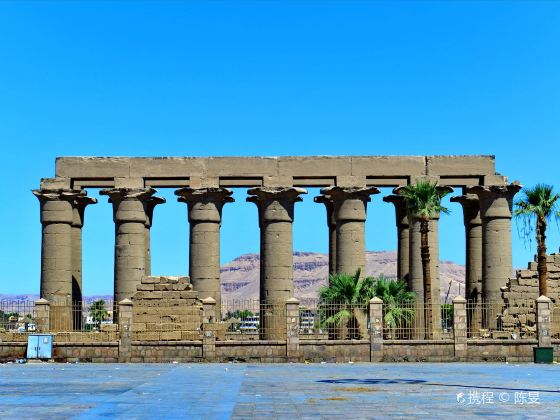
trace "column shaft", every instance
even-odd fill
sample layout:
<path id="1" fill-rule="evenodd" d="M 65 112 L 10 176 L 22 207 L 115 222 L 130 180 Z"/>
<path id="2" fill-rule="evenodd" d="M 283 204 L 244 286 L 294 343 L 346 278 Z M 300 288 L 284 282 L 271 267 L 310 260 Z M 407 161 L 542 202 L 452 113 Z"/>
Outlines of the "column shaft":
<path id="1" fill-rule="evenodd" d="M 367 209 L 367 202 L 370 201 L 370 195 L 379 193 L 378 189 L 374 187 L 329 187 L 321 190 L 322 194 L 329 196 L 333 200 L 334 208 L 334 216 L 336 224 L 336 272 L 341 273 L 354 274 L 359 268 L 364 276 L 366 263 L 365 244 L 365 225 Z"/>
<path id="2" fill-rule="evenodd" d="M 151 268 L 151 228 L 153 224 L 153 214 L 154 210 L 157 205 L 165 203 L 167 201 L 161 197 L 157 197 L 153 196 L 146 200 L 145 207 L 146 214 L 145 233 L 145 259 L 146 263 L 145 270 L 145 275 L 148 276 L 152 275 Z"/>
<path id="3" fill-rule="evenodd" d="M 397 260 L 397 278 L 409 282 L 409 268 L 410 264 L 409 260 L 410 256 L 409 254 L 410 234 L 409 222 L 404 198 L 397 195 L 390 195 L 383 198 L 383 201 L 393 203 L 395 208 L 396 222 L 398 239 Z"/>
<path id="4" fill-rule="evenodd" d="M 337 237 L 336 228 L 336 222 L 334 216 L 334 206 L 332 200 L 328 196 L 322 195 L 314 198 L 315 203 L 322 203 L 325 205 L 327 216 L 327 224 L 329 232 L 328 234 L 329 246 L 329 275 L 336 274 L 336 235 Z"/>
<path id="5" fill-rule="evenodd" d="M 298 195 L 306 193 L 305 189 L 290 187 L 264 187 L 249 190 L 250 196 L 247 200 L 256 204 L 259 211 L 259 219 L 261 243 L 261 252 L 260 271 L 261 275 L 260 296 L 261 304 L 266 304 L 261 309 L 261 339 L 282 339 L 285 335 L 285 302 L 294 295 L 293 274 L 293 259 L 292 226 L 294 218 L 294 203 L 302 200 Z"/>
<path id="6" fill-rule="evenodd" d="M 200 297 L 204 299 L 210 297 L 216 301 L 216 309 L 219 317 L 221 310 L 220 256 L 220 230 L 223 205 L 228 202 L 233 202 L 232 192 L 224 188 L 183 188 L 174 193 L 179 196 L 179 201 L 187 203 L 188 207 L 188 216 L 190 224 L 189 270 L 190 281 Z"/>
<path id="7" fill-rule="evenodd" d="M 145 229 L 146 219 L 145 203 L 156 191 L 151 188 L 118 188 L 109 190 L 102 190 L 100 194 L 109 196 L 109 201 L 113 204 L 115 229 L 114 299 L 116 303 L 124 299 L 130 299 L 137 292 L 137 287 L 145 275 L 146 259 Z"/>

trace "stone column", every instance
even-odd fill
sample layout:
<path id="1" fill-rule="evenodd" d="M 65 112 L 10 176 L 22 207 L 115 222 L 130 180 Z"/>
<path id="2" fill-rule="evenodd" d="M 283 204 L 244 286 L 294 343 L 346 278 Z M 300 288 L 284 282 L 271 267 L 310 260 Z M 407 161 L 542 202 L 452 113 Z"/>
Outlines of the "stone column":
<path id="1" fill-rule="evenodd" d="M 151 276 L 151 228 L 153 224 L 153 214 L 154 210 L 157 205 L 162 204 L 166 202 L 165 198 L 153 196 L 146 201 L 145 206 L 146 215 L 145 230 L 145 242 L 146 250 L 145 255 L 146 265 L 145 270 L 146 276 Z"/>
<path id="2" fill-rule="evenodd" d="M 115 227 L 114 301 L 119 302 L 125 299 L 131 299 L 136 292 L 138 286 L 145 275 L 146 261 L 145 229 L 146 219 L 145 203 L 156 191 L 151 188 L 116 188 L 103 190 L 99 193 L 109 197 L 109 202 L 112 203 Z"/>
<path id="3" fill-rule="evenodd" d="M 333 275 L 336 274 L 336 223 L 334 217 L 334 207 L 332 199 L 330 197 L 323 195 L 314 198 L 314 202 L 319 203 L 323 203 L 325 206 L 327 214 L 327 224 L 329 231 L 329 275 Z"/>
<path id="4" fill-rule="evenodd" d="M 54 306 L 65 306 L 69 309 L 72 302 L 72 277 L 73 273 L 72 254 L 72 225 L 74 220 L 73 209 L 73 203 L 80 197 L 85 197 L 85 192 L 80 190 L 69 190 L 59 189 L 55 190 L 42 189 L 33 191 L 34 195 L 39 199 L 41 206 L 42 240 L 41 265 L 41 298 L 46 299 Z"/>
<path id="5" fill-rule="evenodd" d="M 467 360 L 467 310 L 466 305 L 467 301 L 462 296 L 458 296 L 453 299 L 453 322 L 454 344 L 454 352 L 456 360 L 463 362 Z"/>
<path id="6" fill-rule="evenodd" d="M 482 321 L 480 307 L 476 302 L 480 302 L 482 295 L 482 221 L 480 217 L 480 208 L 478 196 L 474 194 L 467 194 L 460 196 L 452 197 L 450 201 L 460 203 L 463 209 L 466 243 L 466 264 L 465 287 L 465 296 L 468 302 L 468 308 L 467 319 L 470 331 L 482 328 Z"/>
<path id="7" fill-rule="evenodd" d="M 335 186 L 321 189 L 321 193 L 332 198 L 334 207 L 334 216 L 336 223 L 336 272 L 341 273 L 354 274 L 359 268 L 364 273 L 366 261 L 365 250 L 365 225 L 367 209 L 367 204 L 370 200 L 370 195 L 378 194 L 379 190 L 374 187 L 343 187 Z"/>
<path id="8" fill-rule="evenodd" d="M 72 295 L 73 317 L 73 324 L 74 330 L 81 330 L 82 326 L 82 237 L 82 230 L 84 223 L 85 209 L 88 205 L 97 203 L 97 199 L 85 196 L 79 196 L 72 202 L 73 220 L 71 225 L 72 247 Z"/>
<path id="9" fill-rule="evenodd" d="M 261 248 L 260 253 L 260 303 L 267 305 L 261 308 L 261 339 L 285 339 L 285 302 L 294 295 L 293 274 L 293 259 L 292 226 L 294 218 L 294 204 L 303 200 L 298 196 L 306 193 L 306 189 L 291 187 L 260 187 L 251 189 L 247 192 L 251 195 L 247 201 L 257 204 L 259 215 L 260 237 Z"/>
<path id="10" fill-rule="evenodd" d="M 405 280 L 411 288 L 409 281 L 409 246 L 410 240 L 408 215 L 404 198 L 398 195 L 390 195 L 383 198 L 383 201 L 394 204 L 396 216 L 396 222 L 398 237 L 397 266 L 397 278 Z"/>
<path id="11" fill-rule="evenodd" d="M 552 314 L 552 300 L 545 296 L 540 296 L 536 301 L 537 321 L 537 325 L 538 347 L 552 347 L 551 338 L 551 326 L 552 322 L 551 318 Z"/>
<path id="12" fill-rule="evenodd" d="M 480 204 L 480 213 L 482 221 L 482 297 L 485 302 L 497 302 L 502 300 L 500 288 L 505 285 L 512 274 L 511 222 L 513 198 L 522 187 L 518 184 L 514 183 L 509 185 L 497 186 L 477 186 L 468 188 L 466 193 L 472 193 L 478 196 Z"/>
<path id="13" fill-rule="evenodd" d="M 190 225 L 189 272 L 191 283 L 201 298 L 212 297 L 216 302 L 218 318 L 221 311 L 220 257 L 220 230 L 223 204 L 234 201 L 231 195 L 233 191 L 223 188 L 192 188 L 188 187 L 177 190 L 175 194 L 179 196 L 178 201 L 186 203 L 188 207 L 188 217 Z"/>
<path id="14" fill-rule="evenodd" d="M 299 333 L 300 325 L 299 306 L 299 302 L 296 298 L 291 298 L 286 301 L 286 344 L 287 348 L 286 351 L 287 361 L 296 362 L 300 361 L 299 344 Z"/>
<path id="15" fill-rule="evenodd" d="M 379 298 L 375 297 L 369 301 L 370 323 L 370 362 L 381 362 L 383 359 L 383 301 Z"/>

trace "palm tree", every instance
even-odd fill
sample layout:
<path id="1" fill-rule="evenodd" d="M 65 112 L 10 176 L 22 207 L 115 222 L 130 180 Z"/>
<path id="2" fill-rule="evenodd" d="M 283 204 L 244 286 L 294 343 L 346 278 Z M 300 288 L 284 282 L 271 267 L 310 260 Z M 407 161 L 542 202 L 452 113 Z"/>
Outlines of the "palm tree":
<path id="1" fill-rule="evenodd" d="M 107 318 L 109 314 L 105 307 L 105 300 L 98 300 L 93 302 L 90 308 L 90 313 L 95 327 L 99 330 L 100 325 L 103 320 Z"/>
<path id="2" fill-rule="evenodd" d="M 547 290 L 546 239 L 546 231 L 548 222 L 552 216 L 556 217 L 560 216 L 558 209 L 558 203 L 560 203 L 560 194 L 555 194 L 553 190 L 553 186 L 545 184 L 537 184 L 535 187 L 523 189 L 524 197 L 517 201 L 514 215 L 522 219 L 524 223 L 524 235 L 529 238 L 535 228 L 537 244 L 537 268 L 539 279 L 539 295 L 546 296 L 548 292 Z M 533 221 L 535 222 L 534 228 Z"/>
<path id="3" fill-rule="evenodd" d="M 406 281 L 397 279 L 388 279 L 381 275 L 375 282 L 373 286 L 373 292 L 375 296 L 383 300 L 383 317 L 384 325 L 389 331 L 390 338 L 396 338 L 398 331 L 408 323 L 412 322 L 415 313 L 411 305 L 414 299 L 415 293 L 411 291 L 407 291 L 407 285 Z"/>
<path id="4" fill-rule="evenodd" d="M 424 302 L 426 310 L 426 320 L 431 323 L 431 293 L 432 285 L 430 264 L 429 233 L 429 223 L 431 219 L 442 213 L 446 214 L 450 211 L 442 205 L 442 198 L 453 190 L 448 187 L 438 187 L 436 182 L 420 180 L 414 184 L 408 185 L 398 189 L 397 193 L 404 197 L 408 213 L 411 218 L 417 218 L 420 222 L 421 246 L 421 255 L 423 279 L 424 291 Z"/>
<path id="5" fill-rule="evenodd" d="M 322 287 L 319 291 L 320 301 L 320 305 L 326 308 L 322 313 L 324 325 L 329 326 L 348 327 L 348 331 L 350 338 L 359 338 L 360 335 L 367 335 L 367 324 L 365 321 L 366 310 L 370 299 L 374 297 L 373 290 L 374 279 L 371 277 L 360 278 L 361 269 L 358 269 L 354 275 L 343 273 L 329 276 L 329 286 Z"/>

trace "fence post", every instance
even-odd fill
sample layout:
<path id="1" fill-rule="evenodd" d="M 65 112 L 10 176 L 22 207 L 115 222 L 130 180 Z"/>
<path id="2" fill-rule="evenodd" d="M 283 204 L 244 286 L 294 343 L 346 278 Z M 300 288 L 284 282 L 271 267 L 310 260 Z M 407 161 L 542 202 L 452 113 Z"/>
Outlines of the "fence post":
<path id="1" fill-rule="evenodd" d="M 455 358 L 459 361 L 466 361 L 468 353 L 467 346 L 467 307 L 466 309 L 467 302 L 465 298 L 461 296 L 458 296 L 453 299 L 453 323 L 454 345 L 454 352 Z"/>
<path id="2" fill-rule="evenodd" d="M 299 345 L 299 331 L 300 327 L 299 306 L 299 301 L 295 298 L 292 297 L 286 301 L 286 350 L 287 360 L 296 362 L 300 360 Z"/>
<path id="3" fill-rule="evenodd" d="M 381 362 L 383 359 L 383 302 L 379 297 L 375 297 L 370 300 L 369 304 L 370 326 L 370 362 Z"/>
<path id="4" fill-rule="evenodd" d="M 36 319 L 36 326 L 37 332 L 43 333 L 50 331 L 50 304 L 48 300 L 42 298 L 35 301 Z"/>
<path id="5" fill-rule="evenodd" d="M 216 301 L 212 297 L 208 297 L 202 300 L 203 306 L 203 348 L 202 355 L 204 360 L 209 361 L 214 361 L 216 356 L 216 345 L 215 347 L 216 339 L 215 327 L 216 309 Z"/>
<path id="6" fill-rule="evenodd" d="M 133 302 L 129 299 L 123 299 L 118 304 L 118 316 L 119 338 L 119 356 L 118 358 L 119 362 L 127 362 L 132 358 L 131 347 L 133 323 Z"/>
<path id="7" fill-rule="evenodd" d="M 544 296 L 540 296 L 536 301 L 537 313 L 537 325 L 538 347 L 552 347 L 550 330 L 551 328 L 551 305 L 552 301 L 548 297 Z"/>

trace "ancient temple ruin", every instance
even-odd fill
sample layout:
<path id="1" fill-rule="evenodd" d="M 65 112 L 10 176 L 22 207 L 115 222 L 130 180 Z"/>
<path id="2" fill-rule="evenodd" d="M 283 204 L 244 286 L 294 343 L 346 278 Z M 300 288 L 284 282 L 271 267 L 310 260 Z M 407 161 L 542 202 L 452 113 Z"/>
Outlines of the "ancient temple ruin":
<path id="1" fill-rule="evenodd" d="M 314 199 L 326 208 L 331 273 L 352 273 L 365 266 L 365 224 L 368 204 L 381 187 L 400 187 L 421 180 L 437 181 L 441 187 L 459 188 L 461 192 L 452 200 L 460 204 L 464 211 L 466 251 L 466 298 L 494 301 L 502 298 L 501 287 L 505 286 L 512 273 L 511 240 L 512 199 L 521 186 L 496 173 L 494 156 L 309 156 L 304 157 L 129 158 L 125 157 L 62 157 L 57 159 L 55 177 L 42 179 L 40 188 L 33 191 L 41 203 L 42 243 L 41 266 L 41 297 L 54 304 L 66 305 L 82 300 L 81 235 L 86 207 L 97 202 L 87 196 L 87 188 L 100 188 L 112 206 L 115 226 L 115 249 L 114 296 L 116 302 L 132 297 L 150 274 L 150 229 L 155 217 L 153 208 L 166 202 L 155 195 L 157 188 L 174 188 L 179 201 L 187 204 L 190 227 L 189 277 L 193 288 L 201 299 L 212 297 L 217 303 L 218 317 L 220 309 L 220 232 L 222 207 L 233 201 L 231 187 L 249 188 L 247 201 L 254 202 L 258 210 L 261 250 L 260 302 L 286 301 L 293 296 L 292 224 L 297 213 L 297 203 L 308 187 L 322 187 L 322 194 Z M 409 220 L 402 198 L 396 193 L 376 201 L 375 205 L 384 205 L 383 201 L 394 204 L 398 236 L 398 277 L 405 279 L 419 298 L 423 295 L 419 220 Z M 434 301 L 439 301 L 438 217 L 431 220 L 430 235 Z"/>

